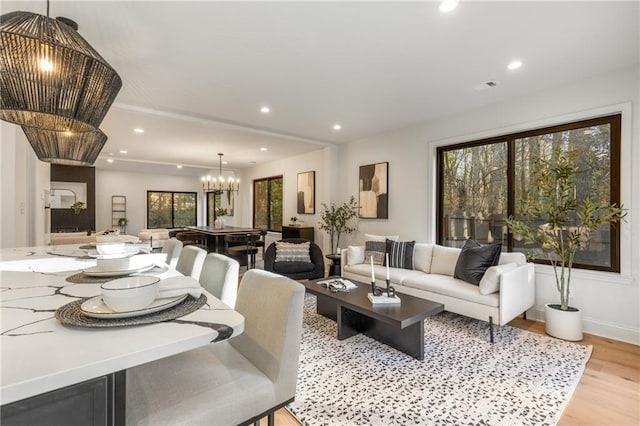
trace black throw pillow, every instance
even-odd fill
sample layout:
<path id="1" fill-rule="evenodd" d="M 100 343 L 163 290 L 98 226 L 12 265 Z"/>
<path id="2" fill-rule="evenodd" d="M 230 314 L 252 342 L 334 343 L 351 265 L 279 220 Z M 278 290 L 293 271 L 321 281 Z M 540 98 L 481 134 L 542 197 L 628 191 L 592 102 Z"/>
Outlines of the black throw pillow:
<path id="1" fill-rule="evenodd" d="M 474 240 L 468 239 L 462 249 L 456 264 L 454 273 L 454 277 L 463 280 L 472 284 L 478 285 L 482 278 L 485 272 L 489 267 L 497 265 L 500 257 L 501 249 L 501 244 L 496 244 L 482 245 Z"/>
<path id="2" fill-rule="evenodd" d="M 414 267 L 413 260 L 413 256 L 415 241 L 403 242 L 398 242 L 386 239 L 386 252 L 389 256 L 389 267 L 408 269 L 412 270 Z"/>

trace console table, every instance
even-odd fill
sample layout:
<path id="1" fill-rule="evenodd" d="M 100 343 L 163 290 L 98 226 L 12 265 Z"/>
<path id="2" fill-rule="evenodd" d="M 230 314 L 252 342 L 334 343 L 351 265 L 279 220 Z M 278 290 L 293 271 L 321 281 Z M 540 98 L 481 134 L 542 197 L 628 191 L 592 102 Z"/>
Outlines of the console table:
<path id="1" fill-rule="evenodd" d="M 314 227 L 306 227 L 282 226 L 282 239 L 296 238 L 297 239 L 304 239 L 309 241 L 314 242 Z"/>

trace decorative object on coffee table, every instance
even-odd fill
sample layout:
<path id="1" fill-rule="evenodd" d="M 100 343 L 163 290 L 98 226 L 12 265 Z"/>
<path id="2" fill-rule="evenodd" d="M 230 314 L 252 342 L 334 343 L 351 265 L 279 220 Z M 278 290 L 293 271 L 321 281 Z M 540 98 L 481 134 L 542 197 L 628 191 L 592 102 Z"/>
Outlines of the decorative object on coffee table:
<path id="1" fill-rule="evenodd" d="M 298 173 L 297 178 L 297 214 L 315 214 L 315 171 L 307 171 L 309 172 Z"/>
<path id="2" fill-rule="evenodd" d="M 359 175 L 359 201 L 360 209 L 359 214 L 360 218 L 371 218 L 375 219 L 388 218 L 388 162 L 384 162 L 368 165 L 360 166 Z"/>
<path id="3" fill-rule="evenodd" d="M 570 289 L 572 268 L 577 252 L 587 247 L 593 233 L 600 225 L 618 223 L 625 217 L 626 213 L 622 207 L 602 201 L 592 201 L 588 196 L 579 202 L 576 195 L 576 177 L 580 171 L 576 163 L 579 155 L 576 151 L 564 152 L 560 149 L 554 149 L 550 158 L 541 156 L 534 159 L 531 169 L 532 190 L 525 191 L 521 201 L 524 220 L 517 220 L 512 216 L 506 222 L 510 231 L 517 240 L 523 240 L 528 244 L 536 243 L 540 248 L 529 254 L 532 258 L 544 253 L 553 267 L 557 289 L 560 294 L 560 303 L 545 305 L 545 331 L 552 336 L 568 340 L 582 340 L 582 321 L 579 309 L 569 306 Z M 546 223 L 538 226 L 541 221 Z"/>

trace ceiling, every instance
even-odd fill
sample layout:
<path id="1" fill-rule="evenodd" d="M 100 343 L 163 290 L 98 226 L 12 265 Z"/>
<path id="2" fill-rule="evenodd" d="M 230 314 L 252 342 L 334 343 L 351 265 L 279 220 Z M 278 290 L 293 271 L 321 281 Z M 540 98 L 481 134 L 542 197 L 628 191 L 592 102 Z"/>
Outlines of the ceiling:
<path id="1" fill-rule="evenodd" d="M 79 32 L 120 74 L 124 86 L 100 128 L 110 137 L 95 167 L 161 171 L 198 175 L 205 169 L 218 168 L 218 152 L 224 153 L 230 169 L 238 169 L 318 149 L 328 144 L 344 143 L 389 130 L 437 118 L 637 64 L 639 60 L 639 2 L 594 2 L 491 2 L 463 1 L 451 14 L 440 13 L 437 2 L 351 2 L 63 1 L 51 0 L 50 15 L 71 18 L 79 24 Z M 2 1 L 1 13 L 22 9 L 46 15 L 46 1 Z M 511 72 L 506 65 L 515 58 L 524 62 L 522 67 Z M 271 108 L 269 115 L 259 112 L 263 104 Z M 134 134 L 133 127 L 144 128 L 145 134 Z M 343 126 L 338 132 L 332 128 L 337 122 Z M 491 89 L 485 83 L 490 81 L 498 83 Z M 107 165 L 105 159 L 110 157 L 117 160 Z"/>

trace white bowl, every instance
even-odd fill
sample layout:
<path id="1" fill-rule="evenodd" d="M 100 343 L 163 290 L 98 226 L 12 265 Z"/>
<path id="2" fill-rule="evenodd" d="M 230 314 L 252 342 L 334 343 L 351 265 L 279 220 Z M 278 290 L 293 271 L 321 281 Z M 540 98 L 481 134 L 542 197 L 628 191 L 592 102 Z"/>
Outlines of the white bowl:
<path id="1" fill-rule="evenodd" d="M 111 242 L 107 243 L 96 243 L 96 249 L 99 254 L 105 255 L 118 254 L 124 252 L 124 242 Z"/>
<path id="2" fill-rule="evenodd" d="M 148 307 L 154 300 L 158 293 L 160 278 L 152 276 L 133 276 L 109 281 L 101 285 L 102 297 L 104 303 L 115 312 L 123 312 L 139 310 Z"/>

